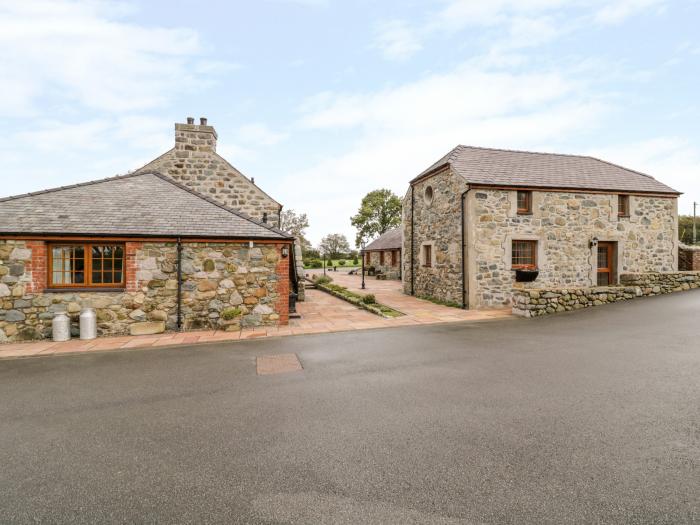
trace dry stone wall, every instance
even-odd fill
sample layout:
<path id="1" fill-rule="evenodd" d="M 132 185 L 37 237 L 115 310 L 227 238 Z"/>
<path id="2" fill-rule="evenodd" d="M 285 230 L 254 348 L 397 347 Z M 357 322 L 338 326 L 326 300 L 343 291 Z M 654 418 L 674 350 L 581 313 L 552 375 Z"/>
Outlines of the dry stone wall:
<path id="1" fill-rule="evenodd" d="M 513 290 L 513 314 L 524 317 L 536 317 L 561 312 L 581 309 L 646 296 L 665 294 L 693 289 L 700 288 L 700 272 L 671 272 L 663 273 L 627 274 L 621 275 L 621 285 L 610 287 L 537 289 L 519 288 Z"/>
<path id="2" fill-rule="evenodd" d="M 684 271 L 700 271 L 700 246 L 689 246 L 681 245 L 679 248 L 679 270 Z"/>
<path id="3" fill-rule="evenodd" d="M 135 283 L 127 283 L 127 290 L 118 292 L 71 292 L 49 293 L 30 291 L 33 279 L 31 262 L 32 252 L 25 241 L 0 241 L 0 342 L 50 338 L 51 320 L 56 312 L 66 312 L 73 318 L 75 332 L 79 313 L 83 307 L 96 308 L 99 335 L 150 334 L 175 329 L 177 320 L 177 252 L 175 243 L 136 243 Z M 182 312 L 184 329 L 206 329 L 238 330 L 242 327 L 285 324 L 288 316 L 288 258 L 281 258 L 281 244 L 262 243 L 251 246 L 246 243 L 183 243 L 183 258 Z"/>

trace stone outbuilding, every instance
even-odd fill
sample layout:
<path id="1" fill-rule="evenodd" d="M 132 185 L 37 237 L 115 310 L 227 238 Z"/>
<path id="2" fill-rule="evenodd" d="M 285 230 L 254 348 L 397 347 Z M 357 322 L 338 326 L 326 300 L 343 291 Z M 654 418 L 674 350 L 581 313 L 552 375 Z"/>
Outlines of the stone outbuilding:
<path id="1" fill-rule="evenodd" d="M 402 235 L 401 228 L 389 230 L 380 236 L 364 248 L 363 252 L 365 268 L 373 268 L 375 272 L 384 276 L 388 279 L 401 279 L 401 253 Z"/>
<path id="2" fill-rule="evenodd" d="M 292 257 L 293 237 L 265 223 L 251 218 L 158 173 L 138 173 L 18 196 L 0 199 L 0 342 L 40 339 L 50 336 L 51 321 L 56 312 L 68 312 L 75 322 L 82 307 L 96 308 L 99 335 L 152 334 L 168 330 L 206 328 L 236 330 L 248 326 L 287 324 L 290 289 L 294 280 Z"/>
<path id="3" fill-rule="evenodd" d="M 617 284 L 621 273 L 669 272 L 678 270 L 677 199 L 679 193 L 648 175 L 591 157 L 469 147 L 460 145 L 413 179 L 403 202 L 403 286 L 406 293 L 469 308 L 511 305 L 513 288 L 522 285 L 515 280 L 535 279 L 527 287 L 556 288 L 601 286 Z"/>

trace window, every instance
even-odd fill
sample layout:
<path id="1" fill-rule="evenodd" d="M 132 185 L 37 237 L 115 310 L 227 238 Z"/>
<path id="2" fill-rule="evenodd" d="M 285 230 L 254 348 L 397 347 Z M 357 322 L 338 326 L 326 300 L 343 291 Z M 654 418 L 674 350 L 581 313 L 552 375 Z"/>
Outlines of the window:
<path id="1" fill-rule="evenodd" d="M 432 246 L 430 245 L 424 245 L 423 250 L 424 250 L 423 265 L 426 267 L 431 267 L 432 265 Z"/>
<path id="2" fill-rule="evenodd" d="M 392 255 L 391 260 L 391 264 L 392 266 L 396 266 L 398 263 L 398 251 L 392 251 L 391 254 Z"/>
<path id="3" fill-rule="evenodd" d="M 384 258 L 385 256 L 384 251 L 380 251 L 380 260 L 379 264 L 382 265 L 384 265 Z"/>
<path id="4" fill-rule="evenodd" d="M 427 205 L 429 205 L 432 203 L 434 196 L 433 190 L 432 186 L 428 186 L 425 188 L 424 195 L 424 200 Z"/>
<path id="5" fill-rule="evenodd" d="M 49 287 L 63 288 L 68 287 L 108 287 L 112 288 L 124 286 L 124 257 L 125 250 L 123 245 L 95 244 L 82 244 L 51 245 L 49 252 L 49 274 L 48 279 Z"/>
<path id="6" fill-rule="evenodd" d="M 629 200 L 629 195 L 618 195 L 618 217 L 630 217 Z"/>
<path id="7" fill-rule="evenodd" d="M 512 240 L 512 263 L 511 265 L 513 269 L 536 269 L 537 265 L 537 241 L 531 240 Z"/>
<path id="8" fill-rule="evenodd" d="M 370 252 L 366 252 L 365 255 L 365 263 L 366 265 L 370 265 L 371 261 L 371 256 Z"/>
<path id="9" fill-rule="evenodd" d="M 517 214 L 532 214 L 532 191 L 522 191 L 518 190 L 517 193 Z"/>

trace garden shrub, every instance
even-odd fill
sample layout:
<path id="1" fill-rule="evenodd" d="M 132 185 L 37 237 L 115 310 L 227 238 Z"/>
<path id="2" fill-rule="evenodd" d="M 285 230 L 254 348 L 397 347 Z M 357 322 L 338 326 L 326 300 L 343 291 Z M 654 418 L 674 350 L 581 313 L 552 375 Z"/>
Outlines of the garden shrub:
<path id="1" fill-rule="evenodd" d="M 315 284 L 319 284 L 321 285 L 328 284 L 332 282 L 332 278 L 328 276 L 319 276 L 314 278 L 314 280 Z"/>
<path id="2" fill-rule="evenodd" d="M 234 319 L 242 314 L 242 310 L 240 308 L 236 307 L 231 307 L 233 308 L 227 308 L 222 311 L 221 315 L 222 319 L 229 321 Z"/>
<path id="3" fill-rule="evenodd" d="M 372 294 L 368 294 L 362 297 L 362 302 L 365 304 L 376 304 L 376 297 Z"/>
<path id="4" fill-rule="evenodd" d="M 340 266 L 344 266 L 346 263 L 347 262 L 343 259 L 339 259 L 341 260 L 338 260 L 337 264 Z"/>

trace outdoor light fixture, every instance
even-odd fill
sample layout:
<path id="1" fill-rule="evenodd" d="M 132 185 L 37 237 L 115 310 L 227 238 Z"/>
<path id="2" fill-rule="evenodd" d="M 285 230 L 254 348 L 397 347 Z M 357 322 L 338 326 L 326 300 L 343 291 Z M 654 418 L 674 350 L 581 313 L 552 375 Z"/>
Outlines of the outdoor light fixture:
<path id="1" fill-rule="evenodd" d="M 289 256 L 289 247 L 284 245 L 281 251 L 282 257 L 285 258 Z"/>
<path id="2" fill-rule="evenodd" d="M 597 237 L 594 237 L 590 242 L 590 247 L 593 248 L 597 247 L 599 242 Z"/>

